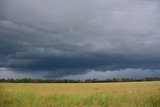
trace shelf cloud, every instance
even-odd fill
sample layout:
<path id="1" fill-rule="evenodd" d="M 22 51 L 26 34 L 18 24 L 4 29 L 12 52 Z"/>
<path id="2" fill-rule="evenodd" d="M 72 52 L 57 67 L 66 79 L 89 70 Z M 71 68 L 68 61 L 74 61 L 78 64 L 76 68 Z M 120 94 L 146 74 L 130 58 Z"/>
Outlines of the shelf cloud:
<path id="1" fill-rule="evenodd" d="M 131 72 L 135 70 L 144 74 L 142 77 L 151 76 L 160 76 L 159 72 L 160 68 L 160 15 L 160 1 L 156 0 L 84 0 L 86 1 L 78 0 L 13 0 L 0 0 L 0 72 L 12 72 L 20 78 L 25 76 L 30 77 L 29 75 L 33 75 L 38 78 L 62 78 L 66 77 L 69 78 L 77 76 L 83 79 L 85 75 L 97 72 L 105 75 L 109 75 L 104 72 L 117 72 L 116 76 L 123 74 L 130 75 L 129 71 Z M 140 73 L 134 72 L 135 77 Z M 152 74 L 147 72 L 152 72 L 157 75 L 150 75 Z M 93 76 L 85 76 L 86 78 L 90 78 Z M 148 75 L 144 75 L 146 70 Z M 8 73 L 8 77 L 12 77 Z M 101 79 L 99 75 L 98 79 Z M 132 69 L 134 70 L 127 70 Z"/>

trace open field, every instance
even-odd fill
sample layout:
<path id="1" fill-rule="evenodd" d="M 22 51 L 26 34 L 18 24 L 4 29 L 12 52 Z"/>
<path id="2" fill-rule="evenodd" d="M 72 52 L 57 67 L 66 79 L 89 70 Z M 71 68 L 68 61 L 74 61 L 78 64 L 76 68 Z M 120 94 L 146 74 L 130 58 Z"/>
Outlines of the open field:
<path id="1" fill-rule="evenodd" d="M 38 84 L 22 83 L 0 83 L 0 107 L 76 107 L 109 107 L 160 107 L 160 82 L 126 82 L 124 83 L 80 83 L 74 84 L 70 83 L 64 84 L 48 84 L 46 83 L 42 84 L 36 83 Z"/>

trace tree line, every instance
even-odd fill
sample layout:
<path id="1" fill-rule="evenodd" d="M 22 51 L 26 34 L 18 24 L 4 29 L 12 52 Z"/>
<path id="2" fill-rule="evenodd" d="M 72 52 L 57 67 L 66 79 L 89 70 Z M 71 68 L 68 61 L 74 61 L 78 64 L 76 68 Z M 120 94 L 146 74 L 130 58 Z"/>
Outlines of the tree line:
<path id="1" fill-rule="evenodd" d="M 33 79 L 29 78 L 17 79 L 0 79 L 0 83 L 97 83 L 112 82 L 133 82 L 148 81 L 160 81 L 160 77 L 145 77 L 147 78 L 137 79 L 129 78 L 125 78 L 119 79 L 115 78 L 103 80 L 93 79 L 87 79 L 83 81 L 84 80 L 79 80 L 63 79 Z"/>

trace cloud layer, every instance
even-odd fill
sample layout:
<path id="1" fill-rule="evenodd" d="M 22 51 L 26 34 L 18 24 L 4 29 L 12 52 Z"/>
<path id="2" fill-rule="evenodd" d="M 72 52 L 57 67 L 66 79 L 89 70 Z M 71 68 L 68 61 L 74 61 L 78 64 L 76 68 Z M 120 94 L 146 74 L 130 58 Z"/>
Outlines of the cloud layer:
<path id="1" fill-rule="evenodd" d="M 160 30 L 160 2 L 157 0 L 102 0 L 68 0 L 70 1 L 62 0 L 11 0 L 1 0 L 0 3 L 0 67 L 10 69 L 17 73 L 25 73 L 23 74 L 41 72 L 41 74 L 45 73 L 44 77 L 50 77 L 51 73 L 53 78 L 58 78 L 70 75 L 80 75 L 85 74 L 94 70 L 102 72 L 103 71 L 115 71 L 124 70 L 129 68 L 134 69 L 139 69 L 160 70 Z"/>

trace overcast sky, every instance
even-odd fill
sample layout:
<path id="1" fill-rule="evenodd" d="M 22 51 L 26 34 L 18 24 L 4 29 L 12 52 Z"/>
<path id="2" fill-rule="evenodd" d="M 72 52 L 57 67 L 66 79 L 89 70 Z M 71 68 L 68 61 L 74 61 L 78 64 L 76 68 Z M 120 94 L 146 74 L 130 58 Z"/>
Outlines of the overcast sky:
<path id="1" fill-rule="evenodd" d="M 85 79 L 93 78 L 102 79 L 115 77 L 120 78 L 127 77 L 140 78 L 152 76 L 160 76 L 160 0 L 0 0 L 0 71 L 1 75 L 0 78 L 46 78 L 44 79 L 53 78 Z"/>

